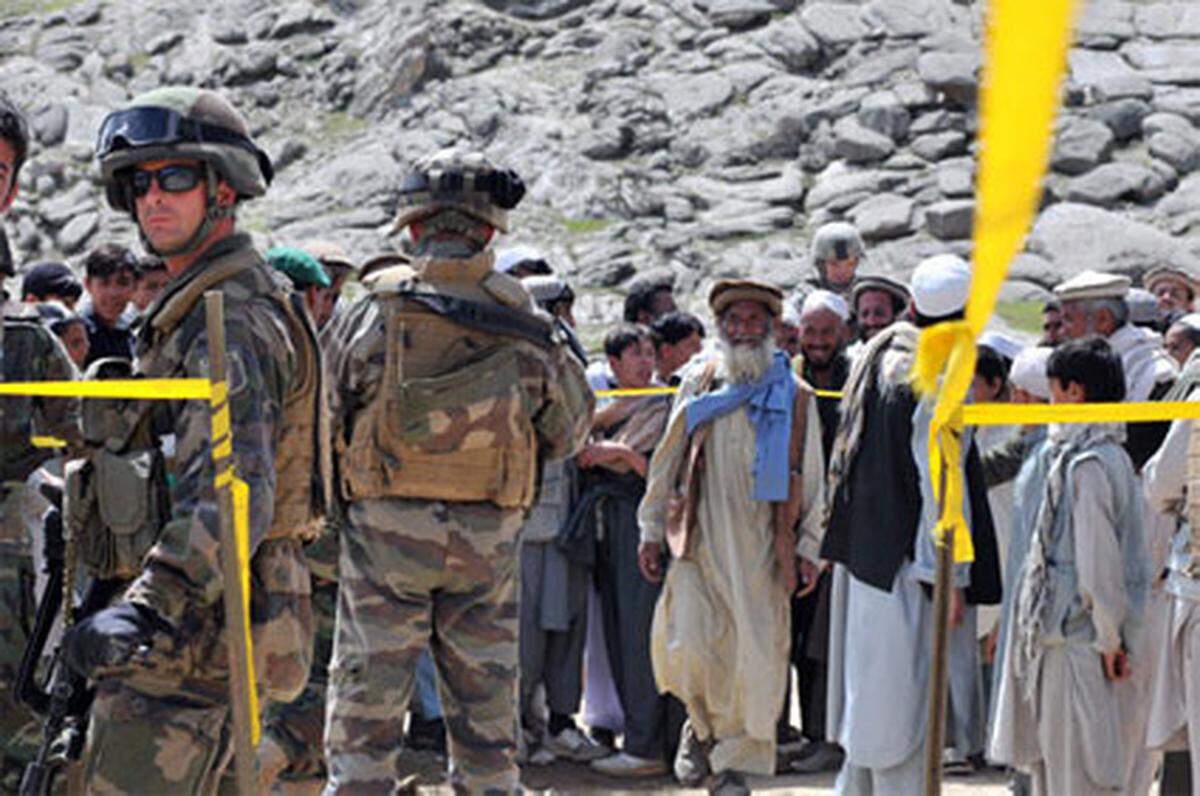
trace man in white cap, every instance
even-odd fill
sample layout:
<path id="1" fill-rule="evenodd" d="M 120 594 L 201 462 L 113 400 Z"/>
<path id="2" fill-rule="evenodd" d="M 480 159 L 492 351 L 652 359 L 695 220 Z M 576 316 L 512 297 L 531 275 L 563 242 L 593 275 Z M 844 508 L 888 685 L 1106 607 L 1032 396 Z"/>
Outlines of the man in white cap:
<path id="1" fill-rule="evenodd" d="M 1165 318 L 1175 312 L 1188 312 L 1192 310 L 1197 293 L 1200 288 L 1200 280 L 1185 268 L 1168 265 L 1160 265 L 1149 270 L 1143 280 L 1146 289 L 1156 297 L 1158 310 L 1161 318 Z"/>
<path id="2" fill-rule="evenodd" d="M 744 775 L 773 775 L 776 763 L 776 727 L 788 675 L 787 652 L 790 627 L 790 596 L 801 586 L 807 591 L 816 586 L 824 495 L 824 470 L 816 405 L 809 391 L 793 373 L 788 358 L 774 347 L 773 327 L 781 312 L 782 292 L 772 285 L 746 280 L 721 280 L 710 291 L 709 304 L 717 322 L 719 352 L 716 357 L 699 355 L 688 364 L 664 434 L 650 462 L 646 490 L 638 515 L 641 532 L 639 566 L 647 580 L 662 580 L 664 543 L 673 553 L 650 633 L 653 667 L 658 687 L 683 701 L 689 718 L 675 763 L 676 777 L 693 787 L 712 769 L 714 791 L 749 794 Z"/>
<path id="3" fill-rule="evenodd" d="M 1085 271 L 1055 287 L 1055 295 L 1062 302 L 1064 331 L 1069 340 L 1094 334 L 1104 337 L 1121 360 L 1125 381 L 1125 402 L 1162 400 L 1170 393 L 1177 380 L 1178 366 L 1163 348 L 1161 336 L 1151 330 L 1131 325 L 1125 299 L 1131 285 L 1129 277 L 1092 271 Z M 1130 650 L 1131 659 L 1142 664 L 1133 668 L 1133 687 L 1126 696 L 1130 703 L 1122 732 L 1128 747 L 1138 750 L 1130 779 L 1133 784 L 1132 792 L 1146 792 L 1158 763 L 1158 756 L 1145 750 L 1150 695 L 1154 692 L 1160 659 L 1165 651 L 1160 632 L 1169 615 L 1169 600 L 1163 589 L 1163 579 L 1157 578 L 1153 583 L 1146 611 L 1147 630 L 1139 637 L 1140 647 Z M 1175 523 L 1172 517 L 1156 510 L 1152 502 L 1144 501 L 1142 517 L 1153 573 L 1161 573 L 1166 565 L 1171 536 Z M 1161 446 L 1170 428 L 1170 423 L 1128 423 L 1125 428 L 1125 446 L 1137 473 Z"/>
<path id="4" fill-rule="evenodd" d="M 1160 401 L 1175 381 L 1178 371 L 1177 365 L 1163 349 L 1161 337 L 1153 331 L 1132 325 L 1125 299 L 1131 284 L 1129 277 L 1087 270 L 1058 285 L 1053 293 L 1061 301 L 1064 331 L 1067 339 L 1076 339 L 1092 334 L 1103 336 L 1121 360 L 1126 382 L 1126 401 Z M 1138 470 L 1160 445 L 1167 431 L 1166 423 L 1142 423 L 1128 425 L 1126 447 Z"/>
<path id="5" fill-rule="evenodd" d="M 796 669 L 802 734 L 806 742 L 792 763 L 793 769 L 802 773 L 836 770 L 842 763 L 843 755 L 837 744 L 826 740 L 825 732 L 826 716 L 829 574 L 822 573 L 817 589 L 810 594 L 793 600 L 793 645 L 791 659 Z M 848 305 L 842 297 L 829 291 L 817 290 L 807 296 L 801 307 L 801 357 L 795 361 L 799 373 L 806 382 L 819 390 L 840 391 L 849 375 L 850 364 L 845 352 L 845 346 L 850 334 Z M 817 406 L 821 422 L 823 451 L 828 461 L 838 423 L 840 401 L 835 397 L 817 396 Z"/>
<path id="6" fill-rule="evenodd" d="M 854 365 L 844 391 L 841 420 L 832 455 L 828 485 L 830 500 L 822 558 L 835 562 L 830 614 L 828 738 L 844 747 L 846 758 L 836 784 L 839 793 L 919 793 L 923 788 L 923 765 L 933 613 L 928 587 L 934 582 L 936 566 L 932 533 L 938 514 L 925 452 L 934 399 L 918 399 L 911 388 L 909 377 L 921 327 L 962 318 L 970 287 L 970 268 L 959 257 L 945 254 L 922 261 L 912 276 L 914 323 L 899 322 L 873 336 Z M 978 457 L 968 430 L 962 460 L 951 465 L 965 470 L 967 487 L 963 508 L 977 552 L 974 564 L 955 564 L 952 584 L 950 658 L 952 732 L 948 742 L 966 753 L 982 748 L 982 737 L 965 737 L 982 705 L 977 644 L 967 605 L 997 603 L 1001 593 L 992 521 Z"/>

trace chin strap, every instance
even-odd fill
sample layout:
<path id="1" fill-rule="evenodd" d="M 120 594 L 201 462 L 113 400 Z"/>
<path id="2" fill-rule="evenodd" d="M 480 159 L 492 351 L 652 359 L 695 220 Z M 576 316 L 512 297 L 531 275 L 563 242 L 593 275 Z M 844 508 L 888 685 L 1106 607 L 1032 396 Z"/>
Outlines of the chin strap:
<path id="1" fill-rule="evenodd" d="M 190 253 L 197 249 L 220 220 L 232 216 L 234 212 L 234 206 L 222 207 L 219 203 L 217 197 L 218 176 L 211 164 L 205 161 L 206 181 L 206 212 L 203 220 L 191 237 L 181 245 L 168 249 L 159 249 L 152 244 L 136 218 L 136 210 L 131 209 L 130 213 L 138 230 L 143 246 L 150 252 L 160 257 L 172 257 Z"/>

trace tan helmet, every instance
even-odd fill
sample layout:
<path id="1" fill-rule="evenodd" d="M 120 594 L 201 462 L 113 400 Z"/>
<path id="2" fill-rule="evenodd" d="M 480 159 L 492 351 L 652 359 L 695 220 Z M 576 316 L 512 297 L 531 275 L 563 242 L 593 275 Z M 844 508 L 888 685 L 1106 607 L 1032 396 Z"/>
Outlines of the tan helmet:
<path id="1" fill-rule="evenodd" d="M 107 116 L 101 124 L 96 149 L 109 202 L 116 209 L 132 211 L 132 200 L 118 175 L 123 170 L 142 162 L 180 157 L 193 158 L 205 162 L 243 198 L 263 196 L 274 174 L 270 159 L 253 141 L 245 119 L 227 100 L 211 90 L 188 87 L 165 87 L 137 96 L 128 106 Z"/>
<path id="2" fill-rule="evenodd" d="M 446 209 L 458 210 L 503 232 L 508 232 L 508 211 L 516 207 L 525 193 L 524 183 L 513 170 L 497 168 L 482 152 L 458 149 L 445 149 L 418 161 L 401 185 L 397 202 L 397 213 L 392 232 L 399 232 L 415 222 Z"/>

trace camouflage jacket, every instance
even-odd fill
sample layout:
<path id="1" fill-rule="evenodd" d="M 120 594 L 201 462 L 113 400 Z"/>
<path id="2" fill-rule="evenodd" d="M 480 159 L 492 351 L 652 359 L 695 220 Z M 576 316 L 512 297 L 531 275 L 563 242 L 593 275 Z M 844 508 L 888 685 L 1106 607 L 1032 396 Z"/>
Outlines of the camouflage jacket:
<path id="1" fill-rule="evenodd" d="M 427 258 L 372 274 L 367 280 L 370 291 L 336 318 L 326 351 L 327 383 L 331 385 L 332 434 L 343 444 L 349 444 L 357 423 L 378 397 L 384 378 L 388 346 L 388 302 L 394 300 L 383 282 L 398 282 L 443 295 L 500 305 L 501 300 L 488 297 L 508 290 L 507 304 L 529 313 L 536 312 L 526 290 L 516 280 L 492 270 L 493 253 L 486 252 L 469 260 L 436 260 Z M 572 455 L 586 439 L 595 402 L 581 365 L 557 334 L 550 348 L 538 347 L 515 336 L 470 334 L 450 321 L 432 338 L 410 328 L 400 332 L 404 339 L 400 377 L 440 377 L 487 351 L 520 346 L 525 364 L 518 371 L 529 419 L 536 437 L 537 455 L 542 461 Z M 448 441 L 457 433 L 452 426 L 445 431 Z M 345 457 L 339 457 L 338 468 L 346 468 Z M 336 490 L 343 501 L 346 493 Z"/>
<path id="2" fill-rule="evenodd" d="M 172 299 L 211 269 L 223 268 L 236 260 L 252 260 L 252 264 L 208 288 L 224 293 L 227 360 L 235 474 L 249 485 L 251 553 L 257 550 L 270 527 L 276 483 L 276 450 L 285 429 L 280 426 L 284 400 L 298 366 L 284 311 L 272 296 L 282 284 L 253 248 L 248 235 L 237 234 L 216 243 L 183 273 L 172 278 L 148 311 L 138 333 L 136 371 L 150 378 L 208 378 L 208 356 L 204 301 L 196 301 L 177 322 L 171 322 Z M 171 516 L 145 559 L 143 570 L 127 591 L 126 600 L 146 605 L 178 627 L 188 611 L 212 606 L 222 597 L 218 513 L 210 437 L 210 408 L 202 401 L 154 403 L 153 428 L 159 435 L 175 435 L 175 452 L 172 463 Z"/>
<path id="3" fill-rule="evenodd" d="M 57 437 L 76 447 L 82 442 L 79 427 L 79 400 L 74 398 L 46 398 L 30 396 L 0 396 L 0 481 L 24 481 L 42 462 L 58 454 L 52 449 L 34 447 L 31 438 L 36 435 Z M 17 305 L 3 302 L 0 309 L 3 314 L 3 325 L 0 329 L 0 359 L 4 382 L 75 380 L 77 372 L 60 341 L 40 324 L 36 315 Z"/>

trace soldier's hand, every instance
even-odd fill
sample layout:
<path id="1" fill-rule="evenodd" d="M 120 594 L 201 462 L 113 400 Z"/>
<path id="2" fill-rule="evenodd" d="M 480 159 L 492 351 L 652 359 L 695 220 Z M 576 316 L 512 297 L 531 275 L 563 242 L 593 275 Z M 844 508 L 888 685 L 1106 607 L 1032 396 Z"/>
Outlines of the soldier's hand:
<path id="1" fill-rule="evenodd" d="M 64 636 L 63 645 L 67 664 L 81 675 L 92 678 L 98 669 L 121 666 L 130 662 L 136 656 L 145 656 L 151 649 L 155 631 L 171 632 L 170 625 L 151 609 L 131 603 L 121 603 L 91 615 L 70 628 Z"/>
<path id="2" fill-rule="evenodd" d="M 638 566 L 643 578 L 652 583 L 661 582 L 663 578 L 662 545 L 657 542 L 640 542 L 638 550 Z"/>

